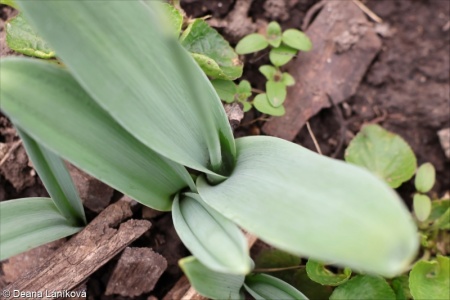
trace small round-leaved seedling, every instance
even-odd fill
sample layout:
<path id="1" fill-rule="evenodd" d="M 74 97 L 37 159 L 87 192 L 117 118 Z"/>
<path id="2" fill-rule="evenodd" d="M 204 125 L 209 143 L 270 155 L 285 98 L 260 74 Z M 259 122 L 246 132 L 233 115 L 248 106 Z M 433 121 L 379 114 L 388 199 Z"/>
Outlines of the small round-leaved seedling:
<path id="1" fill-rule="evenodd" d="M 426 193 L 430 191 L 434 185 L 435 181 L 435 169 L 431 163 L 425 163 L 418 168 L 415 179 L 415 186 L 418 191 L 424 193 Z"/>

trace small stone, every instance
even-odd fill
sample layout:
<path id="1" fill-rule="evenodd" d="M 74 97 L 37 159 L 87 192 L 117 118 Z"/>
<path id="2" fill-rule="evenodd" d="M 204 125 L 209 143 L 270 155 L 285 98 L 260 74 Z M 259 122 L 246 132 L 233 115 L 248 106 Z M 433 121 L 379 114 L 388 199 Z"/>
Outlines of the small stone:
<path id="1" fill-rule="evenodd" d="M 450 128 L 446 128 L 439 131 L 438 134 L 442 148 L 447 158 L 450 159 Z"/>

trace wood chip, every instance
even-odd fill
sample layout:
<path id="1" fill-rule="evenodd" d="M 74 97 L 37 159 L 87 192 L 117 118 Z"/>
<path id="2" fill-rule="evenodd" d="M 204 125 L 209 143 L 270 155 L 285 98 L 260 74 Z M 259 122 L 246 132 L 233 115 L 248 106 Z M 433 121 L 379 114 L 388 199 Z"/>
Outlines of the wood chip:
<path id="1" fill-rule="evenodd" d="M 361 10 L 351 1 L 326 1 L 324 6 L 312 24 L 306 31 L 307 35 L 312 39 L 313 49 L 309 52 L 300 53 L 298 59 L 290 64 L 289 71 L 296 81 L 296 85 L 288 89 L 288 93 L 285 104 L 286 115 L 272 119 L 263 126 L 263 131 L 267 134 L 289 140 L 293 140 L 299 131 L 306 123 L 308 119 L 323 109 L 331 106 L 327 93 L 336 104 L 349 98 L 354 94 L 369 66 L 381 47 L 381 41 L 375 32 L 372 25 Z"/>

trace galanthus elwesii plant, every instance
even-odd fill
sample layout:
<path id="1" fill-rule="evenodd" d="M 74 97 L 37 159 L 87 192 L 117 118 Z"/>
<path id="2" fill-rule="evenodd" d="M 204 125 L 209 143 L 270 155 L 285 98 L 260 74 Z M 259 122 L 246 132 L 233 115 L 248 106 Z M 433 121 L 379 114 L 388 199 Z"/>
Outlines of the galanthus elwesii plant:
<path id="1" fill-rule="evenodd" d="M 242 286 L 256 294 L 257 282 L 268 282 L 282 290 L 290 290 L 284 283 L 270 281 L 267 276 L 250 275 L 252 264 L 241 227 L 271 245 L 291 253 L 355 269 L 360 272 L 392 276 L 402 272 L 416 255 L 418 244 L 416 227 L 407 209 L 395 192 L 381 180 L 362 168 L 316 154 L 296 144 L 268 136 L 234 138 L 222 105 L 209 80 L 190 55 L 172 35 L 161 29 L 160 13 L 153 1 L 16 1 L 24 16 L 55 52 L 62 65 L 30 58 L 6 58 L 1 61 L 1 109 L 16 126 L 39 145 L 143 204 L 162 211 L 172 211 L 175 227 L 183 242 L 195 257 L 181 265 L 193 282 L 198 281 L 197 270 L 231 277 L 238 291 Z M 16 213 L 17 223 L 21 222 L 26 214 L 27 207 L 22 207 L 23 215 Z M 1 210 L 19 200 L 1 202 Z M 217 292 L 225 281 L 216 280 Z M 211 297 L 221 297 L 213 292 L 203 292 Z M 290 291 L 291 297 L 298 298 L 300 294 Z M 38 246 L 44 239 L 28 246 Z M 196 175 L 189 174 L 188 170 L 194 170 Z"/>

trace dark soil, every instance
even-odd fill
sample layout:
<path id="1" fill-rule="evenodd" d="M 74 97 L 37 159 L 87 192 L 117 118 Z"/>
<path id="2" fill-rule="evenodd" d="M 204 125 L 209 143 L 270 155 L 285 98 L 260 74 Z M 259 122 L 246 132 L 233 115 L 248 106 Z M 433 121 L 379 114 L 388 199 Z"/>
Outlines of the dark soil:
<path id="1" fill-rule="evenodd" d="M 450 161 L 446 158 L 436 133 L 441 129 L 450 127 L 450 88 L 449 84 L 450 64 L 450 0 L 368 0 L 366 5 L 387 24 L 382 33 L 383 48 L 372 64 L 354 97 L 342 104 L 322 111 L 310 120 L 310 124 L 324 154 L 341 158 L 348 142 L 366 122 L 374 122 L 400 135 L 410 144 L 418 159 L 419 164 L 430 161 L 438 171 L 437 183 L 433 190 L 437 196 L 442 196 L 450 187 Z M 161 299 L 182 274 L 176 261 L 187 254 L 172 226 L 170 214 L 165 213 L 152 219 L 152 229 L 132 245 L 140 247 L 150 247 L 167 258 L 168 268 L 152 294 Z M 22 197 L 48 196 L 28 160 L 20 144 L 0 168 L 0 201 Z M 306 13 L 317 0 L 254 0 L 248 12 L 254 27 L 277 19 L 284 28 L 300 28 Z M 217 20 L 225 19 L 235 6 L 235 0 L 185 0 L 181 2 L 188 15 L 198 17 L 208 14 Z M 104 296 L 107 281 L 116 262 L 112 260 L 97 271 L 87 282 L 89 299 L 129 299 L 124 297 Z M 257 70 L 259 66 L 268 62 L 268 56 L 263 54 L 246 61 L 244 77 L 256 88 L 263 88 L 264 80 Z M 18 140 L 10 122 L 0 113 L 0 161 Z M 253 111 L 246 114 L 241 126 L 235 132 L 236 136 L 261 134 L 262 121 L 252 122 L 261 115 Z M 307 130 L 303 128 L 294 141 L 312 150 L 316 150 Z M 13 54 L 6 46 L 3 22 L 0 21 L 0 56 Z M 399 190 L 405 201 L 410 203 L 413 186 L 407 182 Z M 0 19 L 5 20 L 15 12 L 0 5 Z M 220 31 L 231 41 L 240 39 L 221 27 Z M 135 218 L 142 218 L 142 207 L 137 207 Z M 345 135 L 341 134 L 342 125 L 347 129 Z M 134 299 L 148 299 L 148 294 Z M 339 149 L 341 139 L 345 144 Z M 343 114 L 343 121 L 338 115 Z"/>

